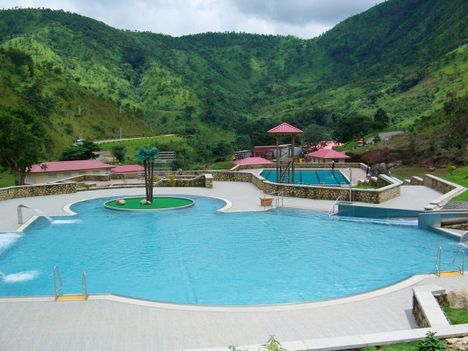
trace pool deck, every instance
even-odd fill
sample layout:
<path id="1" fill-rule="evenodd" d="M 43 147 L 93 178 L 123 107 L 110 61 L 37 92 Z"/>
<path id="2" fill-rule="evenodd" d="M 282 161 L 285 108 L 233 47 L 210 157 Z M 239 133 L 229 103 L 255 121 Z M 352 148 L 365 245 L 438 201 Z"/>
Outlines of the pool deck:
<path id="1" fill-rule="evenodd" d="M 407 286 L 390 288 L 387 292 L 381 291 L 375 295 L 357 296 L 348 300 L 264 308 L 201 308 L 179 305 L 155 305 L 141 301 L 137 305 L 113 296 L 96 296 L 87 301 L 56 302 L 49 298 L 0 299 L 0 350 L 27 350 L 71 350 L 174 350 L 215 347 L 226 350 L 228 345 L 263 344 L 273 334 L 283 343 L 289 343 L 289 350 L 311 348 L 320 344 L 324 338 L 336 337 L 344 345 L 350 344 L 358 335 L 401 331 L 395 334 L 408 334 L 416 325 L 412 312 L 412 286 L 419 285 L 436 284 L 447 289 L 468 287 L 468 275 L 456 278 L 440 278 L 428 276 Z"/>
<path id="2" fill-rule="evenodd" d="M 88 301 L 54 302 L 51 297 L 37 298 L 0 298 L 0 350 L 173 350 L 215 347 L 227 349 L 227 345 L 244 345 L 264 343 L 270 335 L 275 335 L 283 343 L 296 342 L 289 345 L 289 350 L 296 349 L 312 348 L 328 337 L 341 337 L 344 345 L 358 335 L 412 330 L 417 327 L 411 311 L 412 303 L 412 286 L 434 284 L 449 289 L 468 287 L 468 275 L 455 278 L 439 278 L 433 275 L 417 277 L 378 291 L 343 299 L 304 304 L 283 305 L 264 307 L 212 307 L 204 308 L 200 306 L 160 304 L 138 300 L 131 301 L 114 296 L 92 296 Z M 37 208 L 52 216 L 69 214 L 62 207 L 72 202 L 113 195 L 121 196 L 145 193 L 143 189 L 106 189 L 63 195 L 8 200 L 0 202 L 0 231 L 12 231 L 18 228 L 16 221 L 16 205 L 23 204 Z M 213 189 L 197 188 L 155 188 L 155 194 L 177 194 L 211 196 L 229 200 L 231 206 L 224 211 L 241 211 L 264 210 L 259 205 L 259 197 L 265 195 L 250 183 L 215 182 Z M 402 187 L 402 197 L 379 206 L 422 209 L 427 202 L 441 195 L 427 187 Z M 323 201 L 285 198 L 285 206 L 324 211 L 329 209 L 334 201 Z M 30 210 L 25 209 L 25 218 L 34 215 Z"/>

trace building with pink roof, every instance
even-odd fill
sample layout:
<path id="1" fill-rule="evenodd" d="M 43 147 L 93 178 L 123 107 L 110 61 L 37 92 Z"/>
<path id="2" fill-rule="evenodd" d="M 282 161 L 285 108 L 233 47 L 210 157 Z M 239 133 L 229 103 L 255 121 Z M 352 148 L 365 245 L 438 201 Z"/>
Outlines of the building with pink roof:
<path id="1" fill-rule="evenodd" d="M 237 160 L 234 163 L 237 165 L 260 165 L 273 164 L 273 162 L 269 160 L 262 157 L 248 157 L 243 159 Z"/>
<path id="2" fill-rule="evenodd" d="M 110 170 L 115 166 L 95 160 L 73 160 L 71 161 L 56 161 L 46 162 L 39 164 L 32 165 L 30 171 L 27 175 L 25 181 L 26 184 L 41 184 L 48 183 L 80 175 L 109 175 Z"/>
<path id="3" fill-rule="evenodd" d="M 337 162 L 345 162 L 345 160 L 350 158 L 350 157 L 343 153 L 330 149 L 323 148 L 323 149 L 306 154 L 306 159 L 309 161 L 314 162 L 318 162 L 322 163 L 334 161 Z"/>
<path id="4" fill-rule="evenodd" d="M 145 168 L 140 165 L 123 165 L 121 166 L 116 166 L 111 169 L 111 172 L 117 174 L 123 174 L 136 173 L 143 172 Z"/>

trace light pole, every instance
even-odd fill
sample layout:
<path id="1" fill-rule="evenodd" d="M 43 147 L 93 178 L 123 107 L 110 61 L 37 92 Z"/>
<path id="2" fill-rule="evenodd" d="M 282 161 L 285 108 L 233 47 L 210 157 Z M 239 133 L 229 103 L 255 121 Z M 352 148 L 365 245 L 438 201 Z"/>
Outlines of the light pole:
<path id="1" fill-rule="evenodd" d="M 349 187 L 349 201 L 352 202 L 352 169 L 350 166 L 349 171 L 349 182 L 350 180 Z"/>

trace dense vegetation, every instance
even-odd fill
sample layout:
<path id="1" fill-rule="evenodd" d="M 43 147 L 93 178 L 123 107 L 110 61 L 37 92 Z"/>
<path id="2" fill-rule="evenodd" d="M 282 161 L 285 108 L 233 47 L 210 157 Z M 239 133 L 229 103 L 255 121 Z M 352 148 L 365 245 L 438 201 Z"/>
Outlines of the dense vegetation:
<path id="1" fill-rule="evenodd" d="M 283 119 L 308 130 L 311 142 L 319 137 L 312 130 L 319 125 L 321 135 L 331 135 L 346 140 L 390 127 L 423 129 L 424 123 L 444 124 L 434 116 L 446 108 L 448 102 L 466 99 L 468 88 L 467 60 L 468 56 L 468 3 L 463 0 L 391 0 L 378 5 L 364 13 L 347 19 L 320 37 L 308 40 L 291 37 L 234 33 L 207 33 L 176 38 L 153 33 L 116 30 L 100 22 L 82 16 L 61 11 L 25 9 L 0 11 L 0 105 L 12 107 L 25 106 L 41 118 L 44 131 L 54 142 L 55 157 L 77 137 L 96 139 L 117 137 L 121 128 L 125 137 L 173 133 L 185 140 L 181 143 L 186 166 L 222 160 L 236 148 L 246 148 L 256 143 L 272 143 L 265 131 Z M 440 147 L 462 149 L 467 137 L 461 129 L 454 145 Z M 453 112 L 453 119 L 462 118 L 462 112 Z M 437 144 L 443 139 L 436 137 Z"/>

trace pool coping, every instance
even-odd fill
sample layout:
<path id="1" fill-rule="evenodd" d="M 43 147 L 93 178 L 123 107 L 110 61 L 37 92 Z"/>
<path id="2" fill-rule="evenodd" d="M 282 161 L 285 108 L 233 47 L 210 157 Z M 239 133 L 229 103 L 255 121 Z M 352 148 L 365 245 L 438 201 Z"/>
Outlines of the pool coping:
<path id="1" fill-rule="evenodd" d="M 318 308 L 323 307 L 350 303 L 370 299 L 388 294 L 413 286 L 422 281 L 428 278 L 435 277 L 435 274 L 417 274 L 395 283 L 369 291 L 348 296 L 315 301 L 261 305 L 214 305 L 192 304 L 176 303 L 148 300 L 113 293 L 91 294 L 87 297 L 89 301 L 103 300 L 141 306 L 161 308 L 169 310 L 209 312 L 234 312 L 287 311 Z M 55 297 L 51 295 L 42 295 L 40 296 L 22 296 L 0 297 L 0 303 L 13 302 L 36 302 L 55 301 Z"/>

